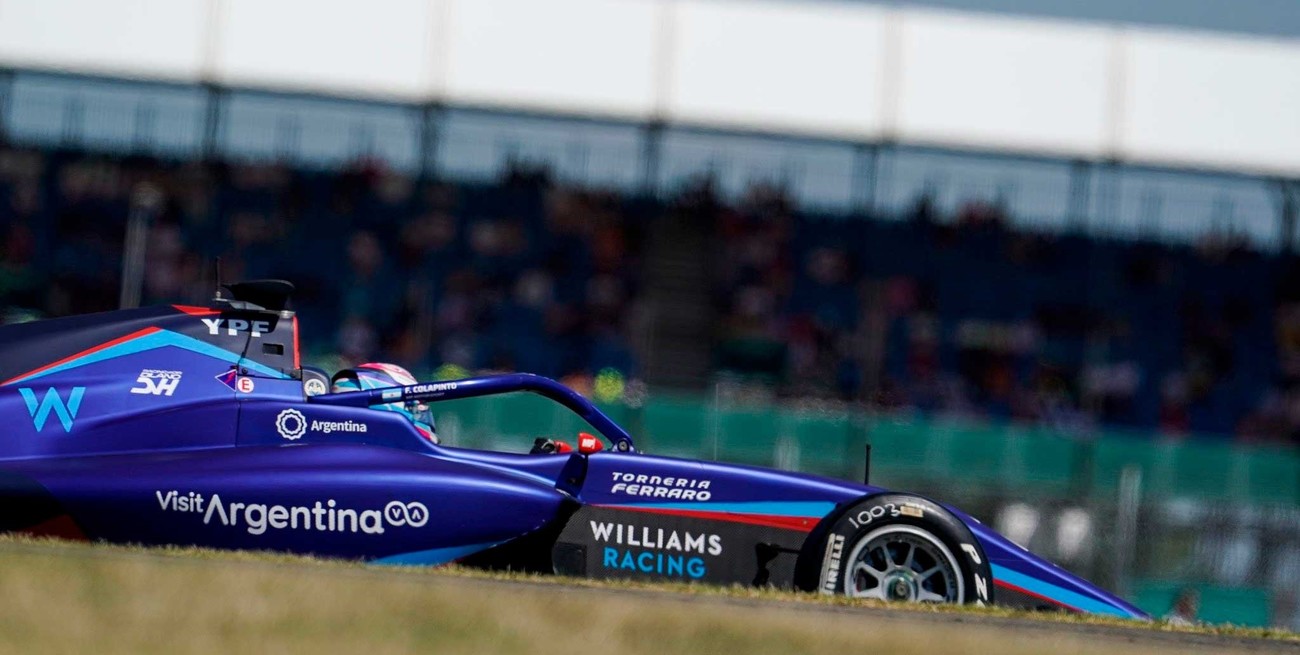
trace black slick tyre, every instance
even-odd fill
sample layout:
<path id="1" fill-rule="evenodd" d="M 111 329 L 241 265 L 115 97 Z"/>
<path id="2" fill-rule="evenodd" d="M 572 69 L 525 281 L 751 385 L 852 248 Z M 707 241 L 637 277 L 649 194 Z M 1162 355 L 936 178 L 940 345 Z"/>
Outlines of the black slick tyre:
<path id="1" fill-rule="evenodd" d="M 822 592 L 891 601 L 991 604 L 993 600 L 992 576 L 988 561 L 969 528 L 950 512 L 928 499 L 908 494 L 887 493 L 862 499 L 848 508 L 833 521 L 825 533 L 818 588 Z"/>

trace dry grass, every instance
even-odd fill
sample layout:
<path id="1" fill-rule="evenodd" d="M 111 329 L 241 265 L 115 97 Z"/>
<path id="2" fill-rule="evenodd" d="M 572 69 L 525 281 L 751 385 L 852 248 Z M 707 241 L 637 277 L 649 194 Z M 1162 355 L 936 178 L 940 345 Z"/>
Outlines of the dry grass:
<path id="1" fill-rule="evenodd" d="M 936 621 L 933 612 L 825 611 L 830 604 L 813 595 L 792 603 L 788 594 L 715 589 L 702 594 L 625 592 L 631 585 L 600 588 L 567 584 L 519 584 L 518 577 L 444 570 L 394 570 L 284 556 L 189 550 L 154 551 L 6 538 L 0 542 L 0 652 L 105 653 L 363 652 L 369 655 L 414 652 L 459 653 L 599 653 L 603 655 L 684 653 L 760 654 L 874 652 L 899 654 L 980 653 L 1078 655 L 1096 653 L 1223 653 L 1251 645 L 1199 636 L 1201 644 L 1187 644 L 1150 629 L 1081 633 L 1068 624 L 991 625 L 982 617 L 960 612 L 949 621 Z M 1287 648 L 1296 642 L 1281 640 L 1263 644 Z"/>

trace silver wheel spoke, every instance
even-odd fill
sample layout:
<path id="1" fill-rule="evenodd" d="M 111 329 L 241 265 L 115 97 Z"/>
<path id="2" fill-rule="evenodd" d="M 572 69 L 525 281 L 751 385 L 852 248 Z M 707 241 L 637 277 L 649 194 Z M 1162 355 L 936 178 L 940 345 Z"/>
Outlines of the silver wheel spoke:
<path id="1" fill-rule="evenodd" d="M 948 599 L 938 594 L 922 589 L 919 593 L 917 600 L 924 602 L 944 602 Z"/>
<path id="2" fill-rule="evenodd" d="M 908 526 L 882 526 L 858 542 L 852 550 L 845 572 L 845 590 L 850 596 L 895 602 L 908 600 L 934 603 L 955 602 L 964 597 L 960 566 L 950 551 L 931 534 L 919 528 Z"/>
<path id="3" fill-rule="evenodd" d="M 861 591 L 855 591 L 854 596 L 858 598 L 864 598 L 882 600 L 888 600 L 884 594 L 883 588 L 879 585 L 871 590 Z"/>
<path id="4" fill-rule="evenodd" d="M 890 548 L 890 544 L 886 543 L 881 548 L 884 558 L 886 569 L 892 569 L 897 566 Z"/>
<path id="5" fill-rule="evenodd" d="M 885 564 L 885 570 L 888 570 L 892 564 L 892 560 L 889 555 L 887 544 L 877 544 L 874 548 L 870 548 L 870 552 L 880 551 L 882 560 Z"/>
<path id="6" fill-rule="evenodd" d="M 883 578 L 883 573 L 869 566 L 863 562 L 858 562 L 853 569 L 853 573 L 855 577 L 859 573 L 864 572 L 872 576 L 875 580 L 879 581 Z"/>

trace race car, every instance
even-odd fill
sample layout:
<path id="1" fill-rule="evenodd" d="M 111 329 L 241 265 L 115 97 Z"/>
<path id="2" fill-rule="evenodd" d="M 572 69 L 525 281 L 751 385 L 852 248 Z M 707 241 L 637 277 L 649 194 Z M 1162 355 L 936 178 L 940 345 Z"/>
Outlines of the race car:
<path id="1" fill-rule="evenodd" d="M 656 456 L 638 451 L 633 438 L 584 397 L 548 378 L 518 373 L 419 384 L 395 367 L 369 366 L 330 376 L 299 363 L 297 316 L 287 309 L 292 285 L 279 280 L 230 284 L 207 306 L 168 305 L 0 326 L 0 412 L 9 427 L 0 445 L 0 531 L 119 543 L 278 551 L 392 564 L 431 565 L 450 563 L 577 576 L 763 586 L 895 601 L 992 604 L 1148 618 L 1139 608 L 1021 548 L 955 507 L 917 495 L 859 483 L 733 464 Z M 512 392 L 540 393 L 579 414 L 600 436 L 580 434 L 576 449 L 562 442 L 541 439 L 531 452 L 494 452 L 439 444 L 433 419 L 437 402 Z"/>

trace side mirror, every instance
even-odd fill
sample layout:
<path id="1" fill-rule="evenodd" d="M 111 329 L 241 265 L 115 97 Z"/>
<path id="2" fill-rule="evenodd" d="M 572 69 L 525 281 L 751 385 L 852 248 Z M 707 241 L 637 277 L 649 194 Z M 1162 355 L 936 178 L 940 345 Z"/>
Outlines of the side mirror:
<path id="1" fill-rule="evenodd" d="M 579 454 L 588 455 L 603 450 L 603 442 L 598 438 L 588 433 L 579 433 L 578 446 Z"/>
<path id="2" fill-rule="evenodd" d="M 529 453 L 533 455 L 544 454 L 565 454 L 573 452 L 573 447 L 564 441 L 548 439 L 543 437 L 535 439 L 533 446 Z"/>

